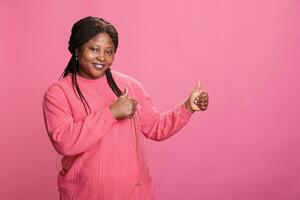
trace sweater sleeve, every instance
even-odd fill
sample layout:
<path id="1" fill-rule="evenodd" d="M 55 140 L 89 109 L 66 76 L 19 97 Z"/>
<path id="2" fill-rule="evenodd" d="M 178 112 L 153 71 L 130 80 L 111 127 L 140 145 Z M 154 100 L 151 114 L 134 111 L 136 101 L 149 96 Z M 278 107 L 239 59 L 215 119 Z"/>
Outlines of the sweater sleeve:
<path id="1" fill-rule="evenodd" d="M 70 156 L 78 154 L 83 152 L 87 150 L 94 144 L 98 141 L 107 133 L 108 133 L 114 122 L 116 121 L 108 107 L 106 107 L 100 111 L 92 113 L 88 115 L 83 119 L 79 121 L 74 122 L 71 110 L 63 90 L 59 85 L 54 85 L 47 90 L 44 96 L 43 101 L 43 110 L 44 120 L 47 132 L 51 142 L 58 153 L 65 156 Z"/>
<path id="2" fill-rule="evenodd" d="M 163 112 L 159 112 L 153 105 L 151 98 L 144 89 L 140 83 L 138 83 L 141 99 L 140 105 L 141 105 L 140 113 L 139 113 L 141 121 L 141 130 L 145 137 L 156 141 L 160 141 L 166 139 L 170 137 L 179 131 L 188 122 L 192 115 L 192 113 L 188 111 L 183 103 L 177 104 L 173 109 Z"/>

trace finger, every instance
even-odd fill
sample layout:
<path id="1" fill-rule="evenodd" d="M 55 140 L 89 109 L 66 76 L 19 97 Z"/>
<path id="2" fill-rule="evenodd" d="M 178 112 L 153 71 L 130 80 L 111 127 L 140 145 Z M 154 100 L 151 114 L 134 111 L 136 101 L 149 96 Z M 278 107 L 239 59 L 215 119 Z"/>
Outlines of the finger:
<path id="1" fill-rule="evenodd" d="M 207 109 L 207 107 L 200 107 L 201 111 L 203 111 Z"/>
<path id="2" fill-rule="evenodd" d="M 204 103 L 200 103 L 202 104 L 198 107 L 202 108 L 206 108 L 208 106 Z"/>
<path id="3" fill-rule="evenodd" d="M 201 107 L 204 107 L 205 105 L 204 101 L 203 103 L 202 101 L 200 104 Z"/>
<path id="4" fill-rule="evenodd" d="M 129 115 L 130 119 L 131 118 L 134 116 L 135 112 L 133 109 Z"/>
<path id="5" fill-rule="evenodd" d="M 126 87 L 124 91 L 124 93 L 120 96 L 124 97 L 128 97 L 128 91 Z"/>
<path id="6" fill-rule="evenodd" d="M 199 104 L 202 102 L 202 99 L 200 98 L 196 98 L 194 102 L 197 106 Z"/>
<path id="7" fill-rule="evenodd" d="M 130 106 L 131 110 L 135 109 L 137 106 L 137 100 L 134 99 L 130 99 Z"/>
<path id="8" fill-rule="evenodd" d="M 200 90 L 201 88 L 201 83 L 199 79 L 198 82 L 198 83 L 195 89 L 196 90 Z"/>
<path id="9" fill-rule="evenodd" d="M 129 117 L 127 118 L 131 118 L 130 119 L 134 116 L 131 114 L 127 116 Z"/>
<path id="10" fill-rule="evenodd" d="M 136 107 L 137 103 L 137 100 L 134 99 L 130 99 L 130 103 L 132 107 L 132 108 Z"/>
<path id="11" fill-rule="evenodd" d="M 133 107 L 132 113 L 135 114 L 136 110 L 136 106 L 134 109 Z"/>
<path id="12" fill-rule="evenodd" d="M 208 95 L 208 93 L 204 91 L 203 90 L 200 94 L 201 97 L 207 97 Z"/>
<path id="13" fill-rule="evenodd" d="M 201 97 L 200 101 L 197 102 L 203 103 L 206 101 L 202 98 Z"/>
<path id="14" fill-rule="evenodd" d="M 201 109 L 206 109 L 208 106 L 208 102 L 204 102 L 206 103 L 202 103 L 199 107 Z"/>

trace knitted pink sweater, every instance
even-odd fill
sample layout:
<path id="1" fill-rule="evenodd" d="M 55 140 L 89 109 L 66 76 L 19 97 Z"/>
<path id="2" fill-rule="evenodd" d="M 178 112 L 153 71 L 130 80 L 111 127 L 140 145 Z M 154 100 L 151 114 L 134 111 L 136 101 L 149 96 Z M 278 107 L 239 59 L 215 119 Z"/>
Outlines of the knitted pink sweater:
<path id="1" fill-rule="evenodd" d="M 132 119 L 115 120 L 108 106 L 114 102 L 117 98 L 108 85 L 105 76 L 94 80 L 84 78 L 77 75 L 77 81 L 84 96 L 88 102 L 92 112 L 91 114 L 87 115 L 81 102 L 75 94 L 72 85 L 71 75 L 70 74 L 49 87 L 45 93 L 43 101 L 43 109 L 46 128 L 50 140 L 57 152 L 63 156 L 61 163 L 62 169 L 58 175 L 58 184 L 60 199 L 65 200 L 154 200 L 154 194 L 153 183 L 144 156 L 142 140 L 143 140 L 142 134 L 147 138 L 158 141 L 164 140 L 173 135 L 183 127 L 188 121 L 192 114 L 185 107 L 183 103 L 178 104 L 173 110 L 159 113 L 153 106 L 150 97 L 145 91 L 140 83 L 132 78 L 119 72 L 112 71 L 115 80 L 120 89 L 124 91 L 125 87 L 128 89 L 129 97 L 138 100 L 137 111 Z"/>

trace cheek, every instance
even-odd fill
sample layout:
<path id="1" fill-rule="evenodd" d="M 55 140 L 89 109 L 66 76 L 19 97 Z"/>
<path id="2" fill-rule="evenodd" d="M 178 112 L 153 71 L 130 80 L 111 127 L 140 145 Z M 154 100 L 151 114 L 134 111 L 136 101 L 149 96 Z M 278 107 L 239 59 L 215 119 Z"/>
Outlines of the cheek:
<path id="1" fill-rule="evenodd" d="M 90 53 L 86 53 L 85 56 L 85 60 L 87 61 L 91 61 L 95 59 L 96 58 L 96 54 Z"/>
<path id="2" fill-rule="evenodd" d="M 84 62 L 89 61 L 93 59 L 94 59 L 95 55 L 91 52 L 85 51 L 82 55 L 82 57 L 81 57 L 83 61 L 86 61 Z"/>
<path id="3" fill-rule="evenodd" d="M 84 54 L 79 58 L 80 64 L 82 67 L 87 67 L 89 64 L 93 59 L 93 57 L 89 54 Z"/>
<path id="4" fill-rule="evenodd" d="M 108 61 L 111 65 L 112 64 L 114 60 L 114 56 L 110 56 L 108 59 Z"/>

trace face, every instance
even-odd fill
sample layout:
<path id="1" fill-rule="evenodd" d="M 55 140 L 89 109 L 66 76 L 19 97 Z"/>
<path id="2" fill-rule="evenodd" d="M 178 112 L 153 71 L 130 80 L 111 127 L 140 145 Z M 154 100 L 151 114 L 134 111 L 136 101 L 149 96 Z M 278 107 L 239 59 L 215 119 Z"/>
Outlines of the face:
<path id="1" fill-rule="evenodd" d="M 114 60 L 115 48 L 111 38 L 107 33 L 99 33 L 84 44 L 83 44 L 81 48 L 75 50 L 78 56 L 79 66 L 79 75 L 85 78 L 90 79 L 94 79 L 102 77 L 105 73 L 106 70 L 110 67 Z"/>

